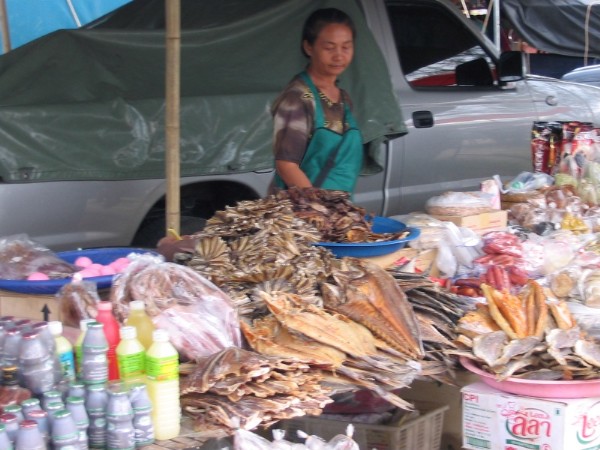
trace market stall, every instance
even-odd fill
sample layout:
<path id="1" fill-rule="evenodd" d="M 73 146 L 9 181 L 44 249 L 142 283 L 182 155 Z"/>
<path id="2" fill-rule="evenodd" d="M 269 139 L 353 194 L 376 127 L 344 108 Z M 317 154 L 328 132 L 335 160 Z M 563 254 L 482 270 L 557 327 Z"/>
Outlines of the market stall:
<path id="1" fill-rule="evenodd" d="M 428 447 L 494 448 L 506 438 L 494 431 L 503 420 L 491 405 L 499 403 L 525 405 L 510 413 L 518 421 L 531 403 L 542 409 L 562 407 L 566 418 L 577 408 L 584 415 L 593 413 L 593 400 L 600 396 L 600 362 L 598 298 L 598 220 L 597 129 L 585 123 L 535 123 L 532 130 L 532 172 L 517 173 L 512 180 L 486 180 L 477 192 L 447 192 L 430 199 L 421 211 L 394 218 L 372 216 L 351 201 L 347 193 L 317 189 L 291 189 L 263 199 L 232 205 L 214 215 L 193 237 L 177 243 L 170 262 L 154 250 L 132 248 L 80 250 L 56 254 L 21 235 L 0 238 L 0 309 L 5 361 L 28 364 L 20 345 L 6 347 L 7 338 L 35 340 L 46 322 L 60 321 L 66 329 L 79 330 L 84 320 L 99 321 L 113 335 L 126 327 L 138 303 L 157 331 L 166 332 L 177 357 L 164 380 L 177 382 L 176 399 L 184 415 L 164 414 L 165 402 L 152 401 L 152 407 L 176 422 L 176 433 L 151 444 L 159 449 L 222 444 L 245 449 L 242 443 L 277 449 L 293 440 L 306 444 L 317 437 L 333 447 L 338 441 L 368 449 L 410 448 L 428 438 Z M 151 378 L 161 363 L 119 366 L 117 344 L 106 335 L 106 376 L 85 370 L 75 378 L 44 378 L 49 386 L 66 394 L 80 380 L 87 391 L 107 386 L 109 392 L 132 391 L 131 374 L 156 383 L 163 378 Z M 531 439 L 548 443 L 570 442 L 572 429 L 545 441 L 530 431 L 528 436 L 512 435 L 511 440 Z M 460 401 L 461 389 L 464 395 L 479 395 L 489 403 L 480 406 Z M 43 398 L 39 379 L 32 377 L 22 387 Z M 75 333 L 84 354 L 89 330 Z M 150 348 L 144 347 L 145 358 L 152 360 Z M 555 399 L 559 395 L 573 398 L 568 401 Z M 549 422 L 560 424 L 560 419 L 548 417 Z"/>

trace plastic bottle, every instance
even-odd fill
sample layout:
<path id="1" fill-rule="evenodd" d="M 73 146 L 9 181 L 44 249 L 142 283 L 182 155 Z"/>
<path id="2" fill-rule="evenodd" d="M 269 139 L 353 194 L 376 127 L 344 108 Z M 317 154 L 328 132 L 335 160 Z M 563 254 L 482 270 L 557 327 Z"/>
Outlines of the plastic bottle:
<path id="1" fill-rule="evenodd" d="M 154 441 L 154 428 L 151 415 L 152 408 L 152 404 L 147 392 L 146 384 L 142 383 L 138 383 L 131 385 L 129 396 L 134 413 L 133 424 L 135 432 L 134 438 L 136 447 L 141 447 L 152 444 Z"/>
<path id="2" fill-rule="evenodd" d="M 21 341 L 21 332 L 16 328 L 11 328 L 6 331 L 4 346 L 4 357 L 3 364 L 6 366 L 10 366 L 14 365 L 18 368 L 18 360 L 19 352 Z"/>
<path id="3" fill-rule="evenodd" d="M 34 420 L 38 425 L 38 429 L 39 429 L 43 437 L 47 445 L 50 439 L 49 433 L 49 429 L 50 425 L 49 426 L 48 412 L 41 410 L 31 410 L 26 412 L 26 419 L 30 420 Z"/>
<path id="4" fill-rule="evenodd" d="M 78 430 L 78 440 L 79 450 L 88 450 L 88 436 L 89 418 L 84 403 L 84 397 L 68 397 L 66 400 L 66 407 L 71 413 Z"/>
<path id="5" fill-rule="evenodd" d="M 38 332 L 41 341 L 48 347 L 50 354 L 53 359 L 54 377 L 55 383 L 57 386 L 63 382 L 63 373 L 60 360 L 56 350 L 56 342 L 50 330 L 50 323 L 44 321 L 42 322 L 33 323 L 31 327 L 33 332 L 34 331 Z"/>
<path id="6" fill-rule="evenodd" d="M 15 404 L 19 404 L 23 401 L 31 397 L 31 393 L 28 389 L 20 387 L 17 377 L 17 366 L 7 366 L 2 368 L 2 387 L 0 387 L 0 408 L 4 408 L 8 405 Z"/>
<path id="7" fill-rule="evenodd" d="M 126 390 L 118 390 L 116 391 L 108 391 L 108 402 L 106 410 L 107 428 L 107 450 L 131 450 L 135 449 L 135 444 L 133 422 L 133 410 Z"/>
<path id="8" fill-rule="evenodd" d="M 147 390 L 152 403 L 152 421 L 154 425 L 155 439 L 160 440 L 172 439 L 180 434 L 180 417 L 181 413 L 179 395 L 179 356 L 177 351 L 170 342 L 168 332 L 162 329 L 158 329 L 153 332 L 153 343 L 146 355 L 146 364 Z"/>
<path id="9" fill-rule="evenodd" d="M 18 419 L 14 414 L 4 413 L 0 415 L 0 424 L 3 424 L 10 441 L 14 444 L 18 430 Z"/>
<path id="10" fill-rule="evenodd" d="M 73 450 L 78 448 L 78 430 L 74 420 L 70 411 L 64 409 L 55 413 L 51 428 L 51 440 L 54 450 Z"/>
<path id="11" fill-rule="evenodd" d="M 27 420 L 28 418 L 28 412 L 35 410 L 40 410 L 42 409 L 40 400 L 37 398 L 33 397 L 25 400 L 20 403 L 20 404 L 22 408 L 22 412 L 24 415 Z"/>
<path id="12" fill-rule="evenodd" d="M 108 380 L 108 364 L 107 353 L 109 346 L 103 330 L 104 324 L 97 322 L 92 322 L 87 324 L 87 330 L 82 345 L 81 376 L 81 380 L 85 385 L 96 384 L 105 384 Z"/>
<path id="13" fill-rule="evenodd" d="M 86 395 L 85 404 L 88 413 L 90 424 L 88 430 L 89 448 L 105 449 L 106 445 L 106 434 L 107 430 L 106 417 L 106 408 L 108 401 L 108 393 L 105 386 L 101 384 L 88 386 Z"/>
<path id="14" fill-rule="evenodd" d="M 78 381 L 74 381 L 69 384 L 68 392 L 67 393 L 67 397 L 71 396 L 72 397 L 84 397 L 85 399 L 86 393 L 86 389 L 84 384 Z"/>
<path id="15" fill-rule="evenodd" d="M 50 403 L 55 402 L 61 402 L 62 404 L 62 398 L 61 393 L 57 390 L 52 390 L 42 393 L 41 404 L 43 410 L 47 410 L 47 407 Z"/>
<path id="16" fill-rule="evenodd" d="M 23 334 L 19 354 L 19 364 L 24 385 L 28 389 L 35 395 L 40 395 L 55 388 L 54 358 L 48 347 L 41 339 L 38 331 L 32 331 Z"/>
<path id="17" fill-rule="evenodd" d="M 6 333 L 6 328 L 5 326 L 0 324 L 0 361 L 4 361 L 4 344 Z"/>
<path id="18" fill-rule="evenodd" d="M 145 303 L 141 300 L 134 300 L 129 303 L 130 311 L 129 309 L 129 314 L 125 322 L 125 325 L 135 327 L 137 331 L 137 335 L 138 339 L 144 347 L 146 351 L 149 349 L 153 341 L 152 335 L 155 327 L 151 318 L 147 314 L 145 308 Z"/>
<path id="19" fill-rule="evenodd" d="M 19 424 L 19 428 L 16 437 L 15 450 L 46 450 L 46 443 L 42 434 L 38 427 L 37 421 L 29 420 L 24 420 Z"/>
<path id="20" fill-rule="evenodd" d="M 7 433 L 5 425 L 2 423 L 0 423 L 0 449 L 7 450 L 13 450 L 13 445 Z"/>
<path id="21" fill-rule="evenodd" d="M 49 330 L 55 342 L 55 352 L 60 363 L 62 379 L 69 383 L 75 380 L 76 375 L 75 372 L 75 365 L 73 347 L 71 343 L 63 335 L 63 324 L 59 321 L 52 321 L 48 323 Z"/>
<path id="22" fill-rule="evenodd" d="M 59 401 L 52 401 L 46 405 L 45 409 L 43 409 L 47 412 L 48 416 L 48 420 L 51 428 L 52 428 L 56 414 L 61 411 L 65 410 L 66 406 L 62 400 L 57 400 Z"/>
<path id="23" fill-rule="evenodd" d="M 96 321 L 93 319 L 82 319 L 80 322 L 80 331 L 74 345 L 74 349 L 76 368 L 76 376 L 80 378 L 81 374 L 82 344 L 86 333 L 88 324 Z"/>
<path id="24" fill-rule="evenodd" d="M 8 405 L 4 408 L 3 413 L 14 414 L 17 418 L 17 422 L 19 423 L 23 421 L 25 419 L 22 407 L 20 404 L 11 404 L 13 405 Z"/>
<path id="25" fill-rule="evenodd" d="M 109 301 L 100 301 L 97 305 L 98 313 L 96 317 L 96 321 L 102 323 L 104 326 L 104 332 L 108 345 L 108 350 L 107 354 L 108 360 L 108 376 L 109 380 L 119 380 L 118 364 L 116 354 L 116 348 L 120 340 L 119 330 L 120 326 L 112 311 L 112 303 Z"/>
<path id="26" fill-rule="evenodd" d="M 145 348 L 137 338 L 137 332 L 135 327 L 131 326 L 125 326 L 120 329 L 120 341 L 116 350 L 119 372 L 121 380 L 127 383 L 143 381 L 143 377 L 145 369 Z"/>

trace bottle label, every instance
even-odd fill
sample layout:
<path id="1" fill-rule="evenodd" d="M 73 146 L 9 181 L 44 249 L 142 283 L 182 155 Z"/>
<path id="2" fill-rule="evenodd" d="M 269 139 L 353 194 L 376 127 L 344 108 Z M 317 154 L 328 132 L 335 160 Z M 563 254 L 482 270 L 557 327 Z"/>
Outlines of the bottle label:
<path id="1" fill-rule="evenodd" d="M 75 372 L 73 352 L 69 352 L 71 351 L 59 354 L 59 358 L 63 376 L 64 378 L 70 381 L 75 379 Z"/>
<path id="2" fill-rule="evenodd" d="M 145 357 L 145 352 L 142 351 L 137 353 L 127 354 L 117 354 L 118 365 L 120 377 L 124 380 L 132 377 L 136 377 L 140 376 L 144 373 Z"/>
<path id="3" fill-rule="evenodd" d="M 149 379 L 154 380 L 161 381 L 179 379 L 179 366 L 178 355 L 171 356 L 160 358 L 150 356 L 146 356 L 146 374 Z"/>

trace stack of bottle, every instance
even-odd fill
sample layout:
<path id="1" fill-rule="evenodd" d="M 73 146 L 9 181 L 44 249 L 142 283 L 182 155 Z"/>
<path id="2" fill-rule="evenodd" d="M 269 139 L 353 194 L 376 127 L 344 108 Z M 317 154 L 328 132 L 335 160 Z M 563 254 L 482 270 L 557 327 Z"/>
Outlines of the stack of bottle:
<path id="1" fill-rule="evenodd" d="M 113 315 L 111 302 L 99 302 L 97 319 L 81 321 L 80 333 L 73 347 L 63 335 L 62 323 L 19 320 L 11 316 L 0 317 L 0 361 L 2 369 L 2 385 L 0 389 L 0 449 L 44 449 L 51 445 L 53 449 L 71 448 L 133 449 L 151 444 L 155 440 L 170 439 L 178 435 L 180 418 L 178 353 L 170 343 L 168 333 L 163 330 L 155 330 L 151 320 L 146 314 L 143 301 L 131 302 L 130 315 L 122 328 Z"/>

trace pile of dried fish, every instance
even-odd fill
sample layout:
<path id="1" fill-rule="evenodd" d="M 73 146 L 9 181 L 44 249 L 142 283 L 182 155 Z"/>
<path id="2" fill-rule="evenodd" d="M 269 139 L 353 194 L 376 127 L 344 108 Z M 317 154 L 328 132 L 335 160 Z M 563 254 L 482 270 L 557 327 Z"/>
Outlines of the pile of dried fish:
<path id="1" fill-rule="evenodd" d="M 447 372 L 438 374 L 429 374 L 430 378 L 452 385 L 454 377 L 454 370 L 458 364 L 458 359 L 455 355 L 449 354 L 446 350 L 456 348 L 455 340 L 459 337 L 455 325 L 461 317 L 476 307 L 472 298 L 454 294 L 435 283 L 423 275 L 402 272 L 399 267 L 392 267 L 387 270 L 392 274 L 400 288 L 404 290 L 407 300 L 412 306 L 419 327 L 421 339 L 425 353 L 424 357 L 425 361 L 439 361 L 447 367 Z"/>
<path id="2" fill-rule="evenodd" d="M 265 199 L 240 203 L 216 214 L 196 237 L 195 253 L 177 255 L 177 260 L 210 279 L 231 297 L 242 317 L 240 326 L 250 346 L 258 353 L 286 358 L 290 356 L 323 370 L 325 383 L 336 391 L 370 389 L 399 407 L 411 408 L 410 404 L 391 392 L 409 385 L 416 375 L 439 374 L 447 369 L 437 361 L 424 361 L 418 326 L 411 307 L 392 276 L 379 266 L 352 258 L 336 259 L 328 250 L 311 245 L 322 238 L 316 229 L 296 216 L 289 200 L 271 196 Z"/>
<path id="3" fill-rule="evenodd" d="M 488 304 L 479 304 L 475 310 L 468 313 L 458 321 L 458 330 L 461 334 L 457 340 L 464 346 L 465 350 L 449 350 L 450 353 L 470 358 L 478 362 L 483 369 L 495 375 L 500 380 L 512 377 L 531 379 L 558 380 L 587 379 L 600 378 L 600 343 L 586 335 L 577 325 L 564 301 L 548 300 L 541 286 L 535 280 L 530 280 L 526 288 L 518 296 L 496 290 L 487 285 L 481 285 Z"/>
<path id="4" fill-rule="evenodd" d="M 231 431 L 238 428 L 250 430 L 260 426 L 266 427 L 280 420 L 310 414 L 319 415 L 326 404 L 331 403 L 330 391 L 320 383 L 324 377 L 319 370 L 312 368 L 306 363 L 293 358 L 282 358 L 262 355 L 235 347 L 231 347 L 208 357 L 198 360 L 190 374 L 181 378 L 181 403 L 186 414 L 194 417 L 194 426 L 196 430 L 203 431 L 225 428 Z"/>
<path id="5" fill-rule="evenodd" d="M 412 405 L 391 392 L 394 390 L 409 386 L 417 374 L 421 373 L 421 365 L 406 359 L 405 355 L 387 345 L 383 340 L 379 339 L 364 325 L 344 315 L 326 310 L 303 302 L 299 296 L 292 294 L 281 294 L 275 297 L 262 292 L 265 301 L 273 315 L 248 323 L 242 322 L 242 331 L 251 347 L 262 354 L 282 357 L 288 356 L 309 362 L 323 369 L 328 375 L 326 381 L 337 392 L 360 388 L 371 390 L 394 405 L 406 409 L 412 409 Z M 419 351 L 418 345 L 413 351 Z"/>
<path id="6" fill-rule="evenodd" d="M 328 276 L 334 256 L 327 250 L 312 244 L 321 240 L 319 231 L 293 215 L 291 202 L 270 197 L 264 199 L 242 202 L 218 212 L 208 220 L 204 229 L 194 236 L 196 245 L 193 253 L 177 253 L 174 261 L 188 266 L 206 277 L 228 294 L 236 306 L 240 315 L 251 317 L 263 314 L 267 311 L 257 292 L 292 292 L 300 294 L 306 302 L 320 305 L 319 284 Z"/>
<path id="7" fill-rule="evenodd" d="M 322 241 L 343 243 L 368 242 L 376 242 L 405 238 L 408 232 L 390 233 L 374 233 L 371 228 L 371 223 L 367 218 L 366 210 L 353 204 L 350 200 L 349 192 L 342 191 L 335 191 L 316 188 L 304 188 L 292 187 L 277 194 L 278 199 L 292 201 L 294 214 L 301 219 L 315 227 L 322 235 Z"/>

